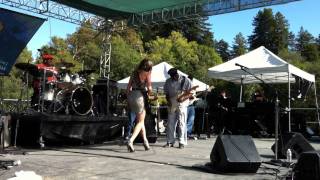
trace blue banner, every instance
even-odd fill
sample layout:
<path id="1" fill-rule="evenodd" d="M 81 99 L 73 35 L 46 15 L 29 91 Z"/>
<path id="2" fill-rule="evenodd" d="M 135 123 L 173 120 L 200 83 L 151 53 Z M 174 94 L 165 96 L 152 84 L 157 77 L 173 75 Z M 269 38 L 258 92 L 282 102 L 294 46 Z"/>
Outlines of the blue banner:
<path id="1" fill-rule="evenodd" d="M 15 63 L 19 55 L 33 36 L 43 23 L 45 19 L 40 18 L 8 10 L 0 8 L 0 75 L 8 75 L 10 72 L 12 67 Z"/>

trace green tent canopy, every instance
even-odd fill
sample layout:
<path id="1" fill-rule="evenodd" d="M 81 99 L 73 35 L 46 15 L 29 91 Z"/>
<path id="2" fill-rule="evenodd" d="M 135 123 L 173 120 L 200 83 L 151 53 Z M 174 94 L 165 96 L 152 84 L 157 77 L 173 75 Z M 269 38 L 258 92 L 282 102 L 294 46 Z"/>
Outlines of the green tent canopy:
<path id="1" fill-rule="evenodd" d="M 128 17 L 133 14 L 160 9 L 173 7 L 178 8 L 176 7 L 182 6 L 181 7 L 187 4 L 191 4 L 196 2 L 199 3 L 204 3 L 208 0 L 201 0 L 197 1 L 193 0 L 52 0 L 54 1 L 72 7 L 92 13 L 101 16 L 111 18 L 124 18 Z"/>

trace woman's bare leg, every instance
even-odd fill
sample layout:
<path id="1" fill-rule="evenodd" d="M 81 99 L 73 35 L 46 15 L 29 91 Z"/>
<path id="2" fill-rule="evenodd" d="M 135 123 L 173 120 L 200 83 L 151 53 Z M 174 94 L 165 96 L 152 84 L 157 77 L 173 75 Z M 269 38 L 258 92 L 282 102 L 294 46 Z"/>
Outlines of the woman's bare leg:
<path id="1" fill-rule="evenodd" d="M 136 118 L 137 122 L 132 135 L 130 139 L 129 138 L 129 142 L 133 142 L 142 129 L 143 129 L 144 133 L 145 135 L 145 131 L 144 122 L 146 111 L 144 110 L 143 112 L 139 113 L 138 113 Z M 145 136 L 145 137 L 142 138 L 145 138 L 144 140 L 146 139 L 146 137 L 146 135 L 143 136 Z"/>

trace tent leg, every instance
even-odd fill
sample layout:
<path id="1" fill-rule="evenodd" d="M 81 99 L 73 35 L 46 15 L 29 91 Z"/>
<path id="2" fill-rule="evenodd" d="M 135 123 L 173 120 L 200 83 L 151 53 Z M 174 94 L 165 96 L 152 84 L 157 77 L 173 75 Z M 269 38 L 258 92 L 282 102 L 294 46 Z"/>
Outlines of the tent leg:
<path id="1" fill-rule="evenodd" d="M 288 109 L 289 107 L 288 116 L 288 131 L 291 132 L 291 90 L 290 77 L 290 73 L 288 73 Z"/>
<path id="2" fill-rule="evenodd" d="M 241 78 L 240 92 L 240 95 L 239 102 L 242 102 L 243 90 L 243 78 Z"/>
<path id="3" fill-rule="evenodd" d="M 319 108 L 317 98 L 316 83 L 315 81 L 314 84 L 314 88 L 315 102 L 316 108 L 317 120 L 319 124 L 320 127 L 319 113 Z"/>

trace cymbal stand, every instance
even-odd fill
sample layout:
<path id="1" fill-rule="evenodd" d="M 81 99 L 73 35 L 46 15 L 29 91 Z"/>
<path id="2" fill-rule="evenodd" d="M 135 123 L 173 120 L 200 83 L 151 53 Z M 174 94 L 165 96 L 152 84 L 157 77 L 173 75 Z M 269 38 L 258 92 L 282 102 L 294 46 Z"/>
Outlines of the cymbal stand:
<path id="1" fill-rule="evenodd" d="M 23 84 L 25 83 L 21 82 L 21 85 L 20 96 L 18 100 L 17 112 L 18 116 L 17 121 L 16 119 L 15 133 L 14 142 L 14 146 L 16 149 L 16 144 L 18 135 L 18 131 L 19 127 L 20 118 L 19 116 L 21 115 L 22 103 L 23 96 L 24 86 Z M 27 86 L 26 84 L 26 88 L 28 88 Z"/>
<path id="2" fill-rule="evenodd" d="M 40 107 L 38 107 L 38 112 L 39 110 L 39 108 L 41 108 L 40 111 L 40 112 L 44 112 L 44 96 L 45 94 L 43 93 L 47 92 L 45 90 L 46 74 L 46 70 L 48 69 L 44 68 L 43 78 L 42 76 L 40 80 L 41 83 L 39 95 L 40 95 L 39 100 L 39 105 Z"/>

